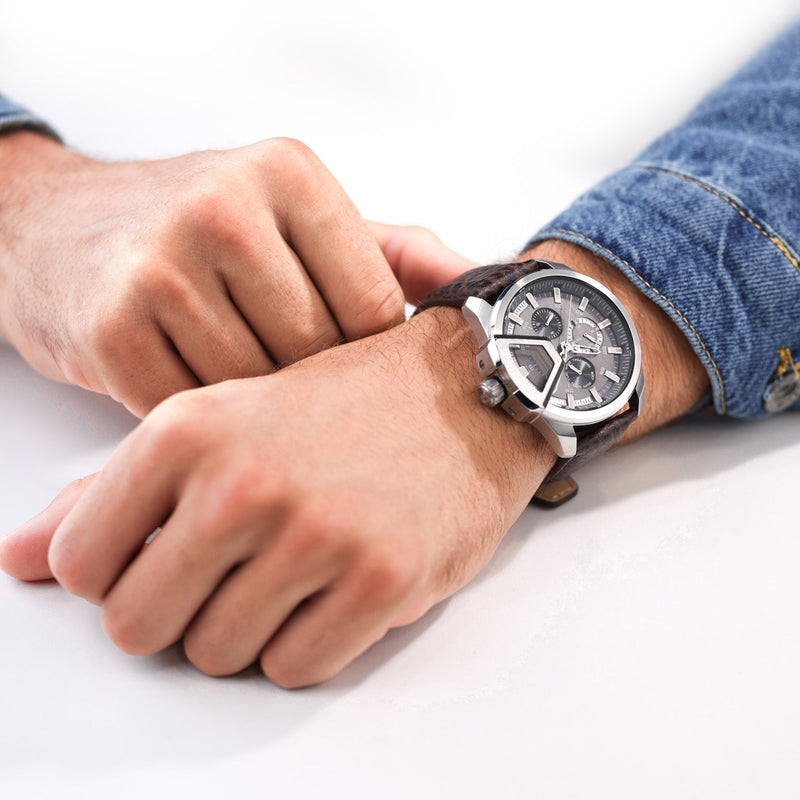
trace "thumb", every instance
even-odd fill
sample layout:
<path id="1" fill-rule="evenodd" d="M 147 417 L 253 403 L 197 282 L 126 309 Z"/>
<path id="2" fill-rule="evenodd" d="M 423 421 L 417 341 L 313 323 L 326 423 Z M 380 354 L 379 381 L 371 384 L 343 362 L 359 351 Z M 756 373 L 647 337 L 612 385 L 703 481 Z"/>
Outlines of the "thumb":
<path id="1" fill-rule="evenodd" d="M 407 301 L 413 304 L 419 303 L 430 291 L 446 283 L 477 264 L 447 247 L 434 233 L 425 228 L 414 226 L 400 226 L 369 222 L 370 227 L 405 294 Z"/>
<path id="2" fill-rule="evenodd" d="M 44 511 L 6 535 L 0 542 L 0 569 L 15 578 L 25 581 L 38 581 L 54 578 L 48 564 L 48 549 L 55 531 L 92 482 L 94 475 L 70 483 Z"/>

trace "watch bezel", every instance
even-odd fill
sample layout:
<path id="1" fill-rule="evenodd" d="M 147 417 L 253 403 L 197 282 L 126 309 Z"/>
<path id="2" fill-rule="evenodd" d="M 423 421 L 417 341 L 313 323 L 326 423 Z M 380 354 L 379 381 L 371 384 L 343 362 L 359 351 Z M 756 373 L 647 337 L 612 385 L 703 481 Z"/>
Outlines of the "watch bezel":
<path id="1" fill-rule="evenodd" d="M 519 278 L 504 289 L 493 305 L 489 323 L 490 341 L 494 346 L 498 366 L 502 366 L 514 386 L 508 387 L 509 397 L 514 396 L 548 421 L 571 425 L 592 425 L 607 420 L 625 408 L 636 388 L 641 374 L 642 360 L 641 344 L 634 323 L 621 301 L 602 283 L 577 271 L 562 267 L 552 267 Z M 630 332 L 633 349 L 633 365 L 627 383 L 618 396 L 609 404 L 595 409 L 587 410 L 560 408 L 541 404 L 541 395 L 530 382 L 520 375 L 516 365 L 507 363 L 501 356 L 496 337 L 503 336 L 502 321 L 511 302 L 523 289 L 536 282 L 551 279 L 559 276 L 585 284 L 601 294 L 615 306 Z"/>

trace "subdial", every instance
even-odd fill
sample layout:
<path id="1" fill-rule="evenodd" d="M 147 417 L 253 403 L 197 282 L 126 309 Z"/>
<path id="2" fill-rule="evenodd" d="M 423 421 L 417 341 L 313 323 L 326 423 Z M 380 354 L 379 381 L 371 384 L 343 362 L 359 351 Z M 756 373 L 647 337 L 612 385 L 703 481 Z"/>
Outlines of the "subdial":
<path id="1" fill-rule="evenodd" d="M 566 363 L 566 373 L 569 383 L 578 388 L 589 388 L 594 384 L 596 376 L 594 367 L 591 362 L 584 358 L 576 356 L 569 359 Z"/>
<path id="2" fill-rule="evenodd" d="M 586 317 L 581 317 L 575 320 L 570 320 L 567 338 L 568 349 L 577 354 L 588 355 L 596 355 L 600 353 L 604 337 L 596 322 Z"/>
<path id="3" fill-rule="evenodd" d="M 531 318 L 531 325 L 534 332 L 537 336 L 542 336 L 552 340 L 556 339 L 563 333 L 563 323 L 561 317 L 554 310 L 544 307 L 539 307 L 533 311 Z"/>

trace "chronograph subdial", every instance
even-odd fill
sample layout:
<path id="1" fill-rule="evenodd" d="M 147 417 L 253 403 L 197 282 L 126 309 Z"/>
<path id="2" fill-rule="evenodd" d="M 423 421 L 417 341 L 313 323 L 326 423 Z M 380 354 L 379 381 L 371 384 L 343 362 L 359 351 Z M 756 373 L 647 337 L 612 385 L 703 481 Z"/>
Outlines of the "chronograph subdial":
<path id="1" fill-rule="evenodd" d="M 539 307 L 534 310 L 531 316 L 531 324 L 534 334 L 554 340 L 561 336 L 563 329 L 563 323 L 561 317 L 555 310 L 544 307 Z"/>
<path id="2" fill-rule="evenodd" d="M 568 380 L 571 385 L 578 388 L 586 389 L 594 385 L 596 377 L 595 369 L 591 362 L 584 357 L 576 356 L 569 359 L 565 365 L 565 373 Z"/>
<path id="3" fill-rule="evenodd" d="M 604 338 L 600 325 L 588 317 L 580 317 L 569 322 L 566 339 L 566 348 L 568 352 L 572 352 L 577 354 L 594 356 L 600 353 Z"/>

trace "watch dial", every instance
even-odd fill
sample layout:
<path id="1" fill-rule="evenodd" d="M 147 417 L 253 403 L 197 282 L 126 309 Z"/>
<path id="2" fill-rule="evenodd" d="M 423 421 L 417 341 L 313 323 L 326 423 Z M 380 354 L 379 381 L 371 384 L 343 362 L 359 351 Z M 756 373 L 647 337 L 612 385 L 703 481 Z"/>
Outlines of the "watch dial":
<path id="1" fill-rule="evenodd" d="M 511 357 L 526 378 L 540 393 L 555 370 L 559 373 L 546 404 L 551 407 L 580 411 L 598 409 L 609 404 L 622 394 L 631 379 L 634 369 L 634 345 L 630 328 L 614 302 L 594 287 L 576 277 L 544 273 L 517 290 L 506 307 L 497 338 L 507 340 Z M 551 364 L 535 341 L 547 340 L 554 345 L 560 357 L 560 363 Z"/>

